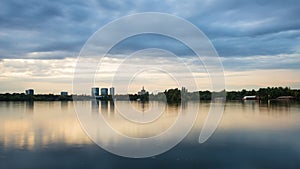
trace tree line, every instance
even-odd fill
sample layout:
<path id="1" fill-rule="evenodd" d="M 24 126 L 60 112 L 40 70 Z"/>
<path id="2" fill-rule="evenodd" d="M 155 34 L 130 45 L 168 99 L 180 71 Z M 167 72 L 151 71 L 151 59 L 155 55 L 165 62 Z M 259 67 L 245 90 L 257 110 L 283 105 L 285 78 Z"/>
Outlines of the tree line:
<path id="1" fill-rule="evenodd" d="M 0 101 L 70 101 L 72 100 L 72 96 L 65 96 L 50 94 L 45 94 L 31 95 L 27 95 L 23 93 L 17 93 L 9 94 L 11 93 L 6 93 L 4 94 L 0 94 Z"/>
<path id="2" fill-rule="evenodd" d="M 244 89 L 240 91 L 230 91 L 226 92 L 226 100 L 241 100 L 245 96 L 257 96 L 260 100 L 264 101 L 273 100 L 281 96 L 291 96 L 295 98 L 295 100 L 300 100 L 300 89 L 292 89 L 288 87 L 268 87 L 266 88 L 260 88 L 257 90 L 251 89 L 253 90 L 248 90 Z M 205 91 L 192 92 L 182 93 L 180 92 L 182 91 L 177 88 L 175 89 L 169 89 L 155 95 L 151 94 L 149 97 L 153 100 L 165 100 L 170 103 L 177 102 L 181 102 L 182 99 L 189 100 L 211 100 L 211 99 L 213 93 L 207 90 Z M 219 92 L 215 92 L 214 94 L 216 94 Z"/>
<path id="3" fill-rule="evenodd" d="M 182 101 L 182 99 L 187 100 L 211 100 L 212 92 L 207 90 L 206 91 L 188 92 L 182 92 L 180 89 L 176 88 L 174 89 L 169 89 L 164 91 L 157 94 L 152 94 L 138 95 L 116 95 L 116 98 L 121 100 L 125 98 L 128 99 L 128 96 L 130 100 L 137 100 L 146 101 L 151 100 L 166 101 L 169 103 L 178 103 Z M 226 92 L 226 100 L 241 100 L 245 96 L 257 96 L 263 101 L 272 100 L 277 98 L 281 96 L 292 96 L 296 100 L 300 101 L 300 89 L 292 89 L 288 87 L 269 87 L 265 88 L 261 88 L 257 90 L 248 90 L 244 89 L 240 91 L 230 91 Z M 0 101 L 73 101 L 72 95 L 65 96 L 50 94 L 27 95 L 23 93 L 15 93 L 11 94 L 7 93 L 5 94 L 0 94 Z M 91 98 L 88 96 L 82 96 L 85 100 Z"/>

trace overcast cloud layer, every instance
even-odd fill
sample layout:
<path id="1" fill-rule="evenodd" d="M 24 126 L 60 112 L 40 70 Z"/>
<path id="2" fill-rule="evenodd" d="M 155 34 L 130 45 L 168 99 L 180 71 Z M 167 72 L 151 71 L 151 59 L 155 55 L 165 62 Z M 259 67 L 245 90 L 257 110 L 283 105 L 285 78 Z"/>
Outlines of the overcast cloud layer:
<path id="1" fill-rule="evenodd" d="M 145 12 L 150 11 L 171 13 L 184 18 L 190 21 L 202 30 L 212 41 L 220 55 L 226 57 L 260 55 L 270 55 L 299 53 L 300 47 L 300 21 L 298 16 L 300 9 L 300 2 L 296 0 L 278 1 L 251 1 L 229 0 L 217 1 L 211 0 L 199 1 L 149 1 L 129 0 L 117 2 L 113 1 L 99 0 L 76 1 L 56 0 L 47 1 L 45 0 L 2 0 L 0 3 L 0 58 L 37 58 L 41 59 L 50 58 L 62 58 L 76 56 L 80 49 L 88 38 L 99 28 L 119 17 L 138 12 Z M 36 56 L 31 56 L 31 52 L 54 52 L 50 55 Z M 140 42 L 130 44 L 132 45 L 128 47 L 134 50 L 136 45 L 141 45 Z"/>

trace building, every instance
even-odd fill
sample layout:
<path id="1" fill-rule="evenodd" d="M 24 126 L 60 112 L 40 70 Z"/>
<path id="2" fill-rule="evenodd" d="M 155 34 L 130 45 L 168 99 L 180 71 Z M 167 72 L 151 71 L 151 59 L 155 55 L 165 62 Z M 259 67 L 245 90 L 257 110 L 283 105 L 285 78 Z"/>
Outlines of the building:
<path id="1" fill-rule="evenodd" d="M 187 88 L 183 87 L 182 86 L 181 92 L 184 93 L 188 93 L 188 92 Z"/>
<path id="2" fill-rule="evenodd" d="M 63 96 L 68 96 L 68 92 L 64 91 L 62 91 L 60 95 Z"/>
<path id="3" fill-rule="evenodd" d="M 244 100 L 259 100 L 259 97 L 257 96 L 245 96 L 241 99 Z"/>
<path id="4" fill-rule="evenodd" d="M 25 94 L 28 95 L 34 95 L 34 90 L 33 89 L 29 89 L 25 91 Z"/>
<path id="5" fill-rule="evenodd" d="M 94 96 L 99 96 L 99 88 L 97 87 L 93 87 L 91 90 L 91 96 L 96 97 Z"/>
<path id="6" fill-rule="evenodd" d="M 148 93 L 144 88 L 144 86 L 143 86 L 141 91 L 137 93 L 139 94 L 137 95 L 141 95 L 148 94 Z"/>
<path id="7" fill-rule="evenodd" d="M 114 97 L 115 93 L 114 87 L 112 87 L 108 90 L 110 91 L 110 96 L 113 97 Z"/>
<path id="8" fill-rule="evenodd" d="M 108 88 L 101 88 L 101 96 L 107 96 L 108 94 Z"/>

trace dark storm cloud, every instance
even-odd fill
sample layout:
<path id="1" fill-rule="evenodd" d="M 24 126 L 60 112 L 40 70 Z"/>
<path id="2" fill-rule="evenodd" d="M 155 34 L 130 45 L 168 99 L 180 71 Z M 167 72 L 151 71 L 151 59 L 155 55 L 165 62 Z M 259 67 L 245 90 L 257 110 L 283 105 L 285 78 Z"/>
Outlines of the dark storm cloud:
<path id="1" fill-rule="evenodd" d="M 244 1 L 226 0 L 224 1 L 219 1 L 216 3 L 199 4 L 200 8 L 198 13 L 188 18 L 191 22 L 196 23 L 198 27 L 204 31 L 212 41 L 221 56 L 245 56 L 261 54 L 259 55 L 265 55 L 296 52 L 294 50 L 300 43 L 299 39 L 300 21 L 298 18 L 298 11 L 300 11 L 300 1 Z M 288 33 L 289 37 L 286 37 Z"/>
<path id="2" fill-rule="evenodd" d="M 283 31 L 299 29 L 300 27 L 300 22 L 298 18 L 298 11 L 300 11 L 300 2 L 293 0 L 282 1 L 280 0 L 275 0 L 271 2 L 262 0 L 260 1 L 249 1 L 243 0 L 239 1 L 235 0 L 225 0 L 223 1 L 212 1 L 215 3 L 199 4 L 200 8 L 197 13 L 188 18 L 190 21 L 195 22 L 203 26 L 203 29 L 211 36 L 253 36 L 279 32 Z"/>
<path id="3" fill-rule="evenodd" d="M 153 34 L 142 34 L 144 35 L 139 35 L 133 36 L 122 41 L 114 46 L 109 52 L 111 54 L 130 54 L 135 51 L 141 50 L 149 48 L 154 48 L 166 50 L 171 52 L 175 54 L 175 55 L 184 56 L 194 56 L 195 54 L 190 48 L 181 42 L 176 40 L 172 38 L 161 35 Z M 131 47 L 130 49 L 127 47 Z"/>
<path id="4" fill-rule="evenodd" d="M 138 12 L 147 12 L 151 11 L 171 13 L 188 20 L 199 28 L 205 33 L 215 46 L 219 54 L 223 57 L 244 57 L 262 55 L 299 54 L 300 48 L 300 21 L 298 16 L 300 9 L 300 1 L 294 0 L 281 1 L 281 0 L 268 1 L 264 0 L 259 1 L 233 0 L 215 1 L 217 0 L 189 1 L 158 1 L 134 0 L 119 1 L 97 0 L 77 1 L 73 0 L 69 1 L 65 0 L 2 0 L 0 3 L 0 58 L 28 58 L 32 52 L 53 52 L 53 56 L 47 55 L 48 60 L 50 57 L 56 58 L 75 57 L 74 53 L 78 53 L 85 42 L 98 28 L 115 19 L 122 16 Z M 161 46 L 166 49 L 174 49 L 175 53 L 185 56 L 190 54 L 188 50 L 184 49 L 180 51 L 177 43 L 167 43 L 146 37 L 143 39 L 134 39 L 125 45 L 121 45 L 115 49 L 115 53 L 130 52 L 147 47 L 157 47 Z M 35 59 L 39 59 L 38 55 Z M 174 25 L 174 28 L 179 26 Z"/>
<path id="5" fill-rule="evenodd" d="M 1 47 L 0 52 L 0 58 L 24 58 L 28 53 L 33 52 L 63 51 L 67 51 L 71 53 L 78 52 L 86 40 L 96 29 L 95 27 L 99 27 L 99 23 L 92 26 L 88 22 L 94 19 L 94 12 L 90 12 L 90 5 L 79 2 L 65 1 L 36 1 L 32 0 L 24 1 L 9 0 L 0 2 L 0 43 Z M 70 57 L 68 54 L 64 56 L 58 56 L 61 58 Z M 54 58 L 58 58 L 56 55 Z"/>

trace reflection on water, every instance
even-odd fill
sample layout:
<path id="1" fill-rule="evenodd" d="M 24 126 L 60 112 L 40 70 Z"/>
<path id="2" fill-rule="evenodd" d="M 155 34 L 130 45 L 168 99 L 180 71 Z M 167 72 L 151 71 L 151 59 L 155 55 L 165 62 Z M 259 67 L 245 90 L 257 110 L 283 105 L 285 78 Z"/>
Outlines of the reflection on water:
<path id="1" fill-rule="evenodd" d="M 182 108 L 184 114 L 199 109 L 198 119 L 193 129 L 184 142 L 170 151 L 158 157 L 145 159 L 141 161 L 134 161 L 117 157 L 106 153 L 91 142 L 78 123 L 72 102 L 0 102 L 0 168 L 46 168 L 40 163 L 31 167 L 38 160 L 53 159 L 56 163 L 56 168 L 106 168 L 125 167 L 121 164 L 127 164 L 128 168 L 152 168 L 157 166 L 167 168 L 288 168 L 300 168 L 300 105 L 294 102 L 262 103 L 256 101 L 236 102 L 227 103 L 223 117 L 215 134 L 206 143 L 199 145 L 197 141 L 201 128 L 209 110 L 210 103 L 203 103 L 199 105 L 193 102 L 188 102 L 181 105 L 167 105 L 157 102 L 146 103 L 138 102 L 83 101 L 81 106 L 89 107 L 91 116 L 96 117 L 103 115 L 114 129 L 132 137 L 149 137 L 161 133 L 173 124 Z M 140 114 L 136 114 L 137 118 L 154 118 L 153 122 L 146 125 L 140 125 L 124 119 L 131 116 L 130 110 L 136 110 Z M 50 153 L 54 150 L 53 145 L 64 145 L 57 151 L 59 152 L 68 147 L 80 146 L 78 148 L 63 152 L 59 158 Z M 27 159 L 26 163 L 15 164 L 11 161 L 17 157 Z M 43 151 L 43 156 L 33 157 L 35 151 Z M 66 165 L 65 161 L 68 156 L 74 163 Z M 153 110 L 163 110 L 162 114 L 154 114 Z M 121 140 L 113 140 L 114 144 L 121 143 Z M 80 164 L 85 161 L 85 167 Z M 94 154 L 92 158 L 87 154 Z M 94 166 L 86 165 L 90 163 Z M 22 150 L 21 152 L 15 150 Z"/>
<path id="2" fill-rule="evenodd" d="M 60 102 L 61 104 L 61 110 L 63 111 L 68 110 L 68 103 L 70 102 L 66 101 L 62 101 Z"/>
<path id="3" fill-rule="evenodd" d="M 26 102 L 26 112 L 29 113 L 33 113 L 34 111 L 34 102 L 33 101 L 30 101 Z"/>
<path id="4" fill-rule="evenodd" d="M 99 111 L 99 101 L 97 100 L 92 100 L 91 102 L 92 112 L 94 113 L 98 113 Z"/>
<path id="5" fill-rule="evenodd" d="M 109 114 L 108 107 L 108 101 L 101 101 L 101 112 L 102 114 L 107 116 Z"/>
<path id="6" fill-rule="evenodd" d="M 0 102 L 1 111 L 0 117 L 1 115 L 0 122 L 1 126 L 0 133 L 0 140 L 3 144 L 4 148 L 13 147 L 23 149 L 32 149 L 36 147 L 46 146 L 46 145 L 57 142 L 63 142 L 67 144 L 73 144 L 90 143 L 89 139 L 86 136 L 82 131 L 74 113 L 72 105 L 72 102 Z"/>

